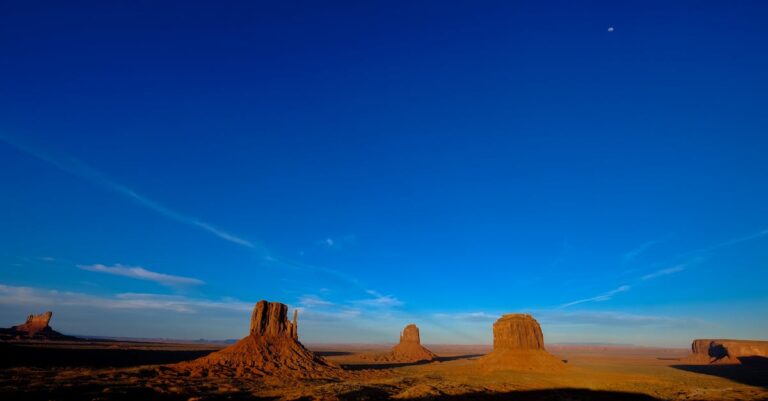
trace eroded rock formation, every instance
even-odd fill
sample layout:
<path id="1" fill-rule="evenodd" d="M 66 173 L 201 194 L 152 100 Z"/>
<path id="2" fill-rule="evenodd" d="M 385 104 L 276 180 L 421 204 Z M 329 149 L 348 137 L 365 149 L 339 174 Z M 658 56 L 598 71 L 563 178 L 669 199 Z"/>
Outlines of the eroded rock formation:
<path id="1" fill-rule="evenodd" d="M 537 321 L 529 314 L 505 314 L 493 324 L 494 347 L 492 352 L 481 358 L 478 362 L 484 368 L 496 370 L 505 369 L 546 371 L 563 369 L 565 365 L 562 361 L 547 352 L 544 347 L 544 340 L 541 328 Z"/>
<path id="2" fill-rule="evenodd" d="M 391 350 L 389 360 L 399 362 L 410 362 L 431 361 L 437 359 L 438 356 L 420 344 L 420 333 L 418 327 L 414 324 L 410 324 L 405 327 L 400 336 L 400 342 Z"/>
<path id="3" fill-rule="evenodd" d="M 311 378 L 337 376 L 344 374 L 341 369 L 305 348 L 298 340 L 297 311 L 293 315 L 293 321 L 287 320 L 287 305 L 280 303 L 273 303 L 262 300 L 256 304 L 252 314 L 249 335 L 233 345 L 193 361 L 177 364 L 178 369 L 189 371 L 191 376 L 271 376 L 275 375 L 293 377 Z"/>
<path id="4" fill-rule="evenodd" d="M 37 315 L 29 314 L 24 324 L 18 325 L 13 327 L 16 331 L 21 332 L 27 333 L 29 335 L 34 335 L 40 332 L 48 330 L 52 330 L 49 325 L 49 323 L 53 315 L 54 314 L 50 311 Z"/>
<path id="5" fill-rule="evenodd" d="M 764 358 L 768 359 L 768 341 L 746 340 L 716 339 L 697 339 L 693 341 L 691 346 L 692 354 L 681 361 L 686 363 L 709 364 L 738 364 L 750 358 Z"/>
<path id="6" fill-rule="evenodd" d="M 64 335 L 54 330 L 49 326 L 53 313 L 49 311 L 44 313 L 36 315 L 30 314 L 26 319 L 25 323 L 5 329 L 0 329 L 0 338 L 7 340 L 25 340 L 29 339 L 36 340 L 76 340 L 76 338 Z"/>

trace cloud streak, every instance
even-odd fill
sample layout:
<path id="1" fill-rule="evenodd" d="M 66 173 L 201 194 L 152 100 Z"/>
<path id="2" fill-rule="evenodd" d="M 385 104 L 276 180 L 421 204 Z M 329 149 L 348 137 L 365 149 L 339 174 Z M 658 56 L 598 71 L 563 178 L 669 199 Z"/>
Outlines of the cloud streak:
<path id="1" fill-rule="evenodd" d="M 653 315 L 643 315 L 612 311 L 583 311 L 565 312 L 556 310 L 554 311 L 543 311 L 538 314 L 540 322 L 546 324 L 558 325 L 567 324 L 582 325 L 636 327 L 641 326 L 687 326 L 691 324 L 703 324 L 703 322 L 696 319 Z"/>
<path id="2" fill-rule="evenodd" d="M 194 278 L 172 275 L 151 271 L 138 266 L 126 266 L 119 264 L 112 266 L 108 266 L 101 264 L 95 264 L 91 265 L 77 265 L 82 270 L 119 276 L 142 280 L 155 282 L 162 285 L 169 286 L 200 285 L 204 284 L 204 281 Z"/>
<path id="3" fill-rule="evenodd" d="M 76 292 L 63 291 L 32 287 L 11 286 L 0 284 L 0 305 L 16 305 L 26 307 L 35 306 L 49 308 L 53 306 L 73 306 L 112 310 L 160 310 L 181 313 L 197 313 L 207 309 L 226 310 L 247 312 L 253 309 L 253 303 L 249 303 L 231 299 L 227 299 L 219 301 L 186 297 L 184 296 L 138 293 L 121 293 L 110 296 L 99 296 Z"/>
<path id="4" fill-rule="evenodd" d="M 621 285 L 615 289 L 593 297 L 589 298 L 582 299 L 570 302 L 559 306 L 559 308 L 566 308 L 574 305 L 591 302 L 601 302 L 609 300 L 615 295 L 620 293 L 629 291 L 631 287 L 628 285 Z"/>
<path id="5" fill-rule="evenodd" d="M 402 306 L 404 303 L 395 297 L 391 295 L 384 295 L 374 290 L 368 290 L 365 292 L 374 297 L 372 298 L 353 301 L 355 304 L 372 307 L 381 308 L 389 308 L 393 307 Z"/>
<path id="6" fill-rule="evenodd" d="M 79 160 L 71 157 L 63 156 L 55 156 L 49 152 L 29 146 L 5 135 L 0 134 L 0 140 L 5 142 L 21 151 L 72 175 L 85 179 L 95 184 L 119 194 L 150 210 L 173 220 L 195 227 L 226 241 L 249 248 L 258 248 L 259 246 L 249 241 L 225 231 L 199 219 L 182 214 L 164 206 L 157 202 L 142 195 L 130 188 L 109 178 L 105 175 Z"/>
<path id="7" fill-rule="evenodd" d="M 623 257 L 624 262 L 629 262 L 631 261 L 643 253 L 644 253 L 650 248 L 660 242 L 657 240 L 653 240 L 647 242 L 643 244 L 637 248 L 630 251 L 624 254 Z"/>
<path id="8" fill-rule="evenodd" d="M 675 266 L 663 269 L 661 269 L 649 274 L 647 274 L 641 277 L 641 280 L 648 280 L 668 275 L 683 271 L 687 268 L 685 264 L 680 264 Z"/>

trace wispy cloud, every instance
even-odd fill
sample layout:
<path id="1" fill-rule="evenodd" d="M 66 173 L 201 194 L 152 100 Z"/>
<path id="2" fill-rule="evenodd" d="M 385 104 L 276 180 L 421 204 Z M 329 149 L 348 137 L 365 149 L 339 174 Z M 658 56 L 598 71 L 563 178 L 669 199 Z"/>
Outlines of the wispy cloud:
<path id="1" fill-rule="evenodd" d="M 171 275 L 152 271 L 136 266 L 126 266 L 119 264 L 112 266 L 108 266 L 101 264 L 94 264 L 92 265 L 78 265 L 79 268 L 83 270 L 108 274 L 155 282 L 167 286 L 200 285 L 205 283 L 202 280 L 186 277 Z"/>
<path id="2" fill-rule="evenodd" d="M 646 242 L 638 247 L 624 254 L 623 257 L 624 262 L 630 262 L 643 253 L 644 253 L 653 246 L 661 241 L 655 240 L 650 241 Z"/>
<path id="3" fill-rule="evenodd" d="M 356 243 L 357 239 L 356 235 L 352 234 L 349 234 L 342 237 L 327 237 L 321 240 L 317 241 L 317 244 L 325 248 L 332 248 L 338 250 L 344 248 L 349 245 L 353 245 Z"/>
<path id="4" fill-rule="evenodd" d="M 443 320 L 447 319 L 460 321 L 471 322 L 490 322 L 495 320 L 499 318 L 502 314 L 492 314 L 484 312 L 461 312 L 457 313 L 436 313 L 432 315 L 436 319 Z"/>
<path id="5" fill-rule="evenodd" d="M 37 306 L 41 307 L 64 306 L 73 306 L 103 309 L 159 310 L 183 313 L 196 313 L 206 309 L 214 309 L 238 311 L 250 311 L 254 304 L 230 299 L 225 299 L 219 301 L 172 295 L 133 293 L 121 293 L 110 296 L 103 296 L 33 287 L 10 286 L 0 284 L 0 304 L 7 305 L 17 305 L 27 307 Z"/>
<path id="6" fill-rule="evenodd" d="M 611 311 L 582 311 L 566 312 L 559 310 L 551 310 L 549 311 L 541 311 L 536 314 L 538 320 L 544 324 L 551 324 L 555 325 L 566 324 L 587 325 L 632 327 L 641 326 L 680 326 L 694 324 L 703 324 L 703 322 L 695 319 L 687 318 L 653 315 L 645 315 Z"/>
<path id="7" fill-rule="evenodd" d="M 628 285 L 621 285 L 615 289 L 599 295 L 589 298 L 582 299 L 570 302 L 559 306 L 559 308 L 566 308 L 574 305 L 591 302 L 601 302 L 609 300 L 615 295 L 624 292 L 629 291 L 631 287 Z"/>
<path id="8" fill-rule="evenodd" d="M 642 280 L 647 280 L 656 278 L 680 272 L 686 269 L 686 264 L 681 264 L 667 268 L 658 270 L 652 273 L 647 274 L 641 277 Z"/>
<path id="9" fill-rule="evenodd" d="M 180 213 L 161 204 L 116 181 L 109 178 L 104 174 L 75 158 L 27 145 L 26 143 L 0 132 L 0 140 L 22 151 L 74 176 L 85 179 L 101 187 L 117 193 L 150 210 L 175 221 L 195 227 L 226 241 L 251 249 L 258 252 L 262 261 L 285 267 L 315 272 L 336 278 L 361 290 L 365 289 L 357 279 L 343 272 L 328 268 L 295 261 L 274 255 L 263 245 L 257 242 L 252 242 L 215 226 L 205 221 Z M 338 249 L 340 244 L 352 244 L 356 242 L 356 237 L 353 233 L 337 239 L 326 238 L 325 245 L 332 245 L 334 249 Z M 385 298 L 380 303 L 395 303 L 400 302 L 393 298 L 389 299 Z"/>
<path id="10" fill-rule="evenodd" d="M 78 159 L 61 155 L 55 156 L 50 152 L 29 146 L 13 138 L 0 134 L 0 140 L 5 142 L 28 154 L 48 163 L 63 171 L 78 177 L 86 179 L 97 185 L 117 193 L 148 209 L 173 220 L 199 228 L 215 236 L 235 244 L 250 248 L 258 248 L 256 244 L 227 232 L 199 219 L 182 214 L 164 206 L 148 197 L 142 195 L 130 188 L 109 178 L 104 174 L 96 170 Z"/>
<path id="11" fill-rule="evenodd" d="M 768 236 L 768 227 L 750 235 L 734 238 L 724 241 L 713 246 L 709 248 L 704 249 L 704 251 L 712 251 L 720 248 L 729 246 Z"/>
<path id="12" fill-rule="evenodd" d="M 312 307 L 327 307 L 335 305 L 334 303 L 324 299 L 316 295 L 304 295 L 299 298 L 298 304 L 302 306 L 311 308 Z"/>
<path id="13" fill-rule="evenodd" d="M 391 295 L 384 295 L 374 290 L 368 290 L 365 292 L 372 296 L 372 298 L 363 299 L 354 301 L 355 304 L 372 307 L 383 308 L 387 308 L 399 306 L 402 306 L 404 303 L 395 297 Z"/>

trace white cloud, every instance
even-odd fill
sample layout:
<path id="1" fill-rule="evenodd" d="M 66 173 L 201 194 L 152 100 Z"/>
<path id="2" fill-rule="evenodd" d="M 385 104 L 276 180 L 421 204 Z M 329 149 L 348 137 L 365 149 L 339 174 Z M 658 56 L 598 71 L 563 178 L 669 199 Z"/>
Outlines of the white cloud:
<path id="1" fill-rule="evenodd" d="M 119 264 L 112 266 L 108 266 L 101 264 L 96 264 L 92 265 L 78 265 L 79 268 L 83 270 L 108 274 L 155 282 L 167 286 L 192 285 L 200 285 L 205 283 L 201 280 L 188 277 L 176 276 L 152 271 L 136 266 L 126 266 Z"/>
<path id="2" fill-rule="evenodd" d="M 101 309 L 109 309 L 162 310 L 180 313 L 196 313 L 205 309 L 219 309 L 237 311 L 251 311 L 254 304 L 230 299 L 216 301 L 172 295 L 132 293 L 122 293 L 111 296 L 99 296 L 76 292 L 72 292 L 32 287 L 9 286 L 0 284 L 0 304 L 9 305 L 17 305 L 27 307 L 37 306 L 50 308 L 54 306 L 70 306 L 89 307 Z"/>
<path id="3" fill-rule="evenodd" d="M 659 270 L 649 274 L 647 274 L 641 277 L 642 280 L 647 280 L 680 272 L 686 269 L 686 264 L 681 264 L 675 266 Z"/>
<path id="4" fill-rule="evenodd" d="M 601 302 L 609 300 L 616 294 L 628 291 L 632 288 L 628 285 L 621 285 L 615 289 L 599 295 L 594 297 L 573 301 L 562 305 L 558 308 L 566 308 L 575 305 L 583 303 L 592 302 Z"/>

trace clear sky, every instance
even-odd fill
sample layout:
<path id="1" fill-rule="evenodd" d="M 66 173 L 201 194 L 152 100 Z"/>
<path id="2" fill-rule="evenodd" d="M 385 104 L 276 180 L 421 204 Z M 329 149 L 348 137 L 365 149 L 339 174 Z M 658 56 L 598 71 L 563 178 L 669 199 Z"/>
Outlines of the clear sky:
<path id="1" fill-rule="evenodd" d="M 686 346 L 695 337 L 767 338 L 768 320 L 768 20 L 767 2 L 513 2 L 393 1 L 337 2 L 35 2 L 3 1 L 0 18 L 0 326 L 16 325 L 29 313 L 54 310 L 53 327 L 66 333 L 119 336 L 222 339 L 243 337 L 253 303 L 264 298 L 300 308 L 300 337 L 307 342 L 394 342 L 405 323 L 418 323 L 426 343 L 490 343 L 492 322 L 502 313 L 530 312 L 540 321 L 548 342 L 602 342 Z"/>

